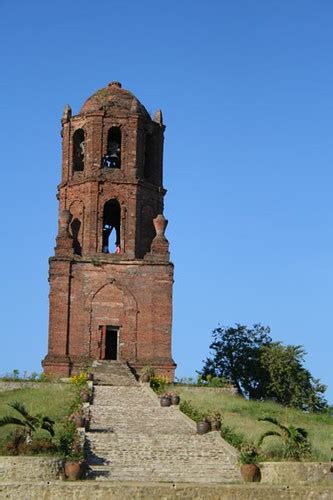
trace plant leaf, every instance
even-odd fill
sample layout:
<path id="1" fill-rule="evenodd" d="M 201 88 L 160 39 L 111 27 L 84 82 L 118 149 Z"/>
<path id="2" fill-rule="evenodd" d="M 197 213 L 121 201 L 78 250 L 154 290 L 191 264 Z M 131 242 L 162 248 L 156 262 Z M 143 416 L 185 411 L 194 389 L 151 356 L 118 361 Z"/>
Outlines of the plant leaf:
<path id="1" fill-rule="evenodd" d="M 272 436 L 277 436 L 281 438 L 282 438 L 281 434 L 279 432 L 275 431 L 268 431 L 261 435 L 258 441 L 258 446 L 262 446 L 261 445 L 265 437 Z"/>

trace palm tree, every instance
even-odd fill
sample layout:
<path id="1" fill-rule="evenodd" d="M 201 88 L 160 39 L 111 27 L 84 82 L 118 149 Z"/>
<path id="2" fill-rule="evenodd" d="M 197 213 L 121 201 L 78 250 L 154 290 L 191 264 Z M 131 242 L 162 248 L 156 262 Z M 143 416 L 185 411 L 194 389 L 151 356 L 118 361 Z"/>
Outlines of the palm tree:
<path id="1" fill-rule="evenodd" d="M 308 437 L 308 432 L 304 428 L 291 426 L 288 427 L 282 424 L 276 419 L 272 417 L 258 418 L 257 420 L 269 422 L 277 426 L 280 430 L 280 432 L 273 430 L 267 431 L 261 435 L 258 442 L 258 446 L 260 446 L 265 438 L 269 436 L 275 436 L 280 437 L 283 441 L 284 452 L 283 454 L 284 458 L 292 458 L 298 460 L 302 457 L 311 454 L 311 446 Z"/>
<path id="2" fill-rule="evenodd" d="M 8 406 L 14 409 L 21 415 L 22 419 L 17 418 L 13 416 L 5 416 L 0 419 L 0 427 L 8 425 L 14 425 L 22 427 L 27 437 L 26 440 L 27 442 L 31 441 L 32 433 L 38 429 L 42 429 L 46 431 L 53 437 L 54 435 L 54 426 L 55 422 L 47 416 L 42 416 L 41 414 L 31 415 L 23 404 L 17 401 L 16 402 L 8 403 Z"/>

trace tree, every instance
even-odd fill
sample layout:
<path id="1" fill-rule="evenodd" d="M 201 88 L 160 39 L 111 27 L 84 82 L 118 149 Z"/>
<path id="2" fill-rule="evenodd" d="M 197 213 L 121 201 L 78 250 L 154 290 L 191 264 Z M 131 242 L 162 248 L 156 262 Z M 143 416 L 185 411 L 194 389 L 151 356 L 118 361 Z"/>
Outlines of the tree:
<path id="1" fill-rule="evenodd" d="M 270 336 L 270 328 L 257 323 L 251 328 L 239 324 L 234 327 L 219 327 L 213 330 L 213 341 L 210 345 L 214 355 L 207 358 L 200 374 L 204 379 L 209 375 L 228 379 L 236 386 L 239 394 L 252 399 L 272 399 L 286 406 L 292 406 L 303 410 L 320 412 L 328 409 L 327 402 L 323 395 L 326 388 L 319 380 L 314 378 L 309 371 L 303 365 L 305 353 L 303 346 L 284 345 L 280 342 L 273 342 Z"/>
<path id="2" fill-rule="evenodd" d="M 16 410 L 23 418 L 21 419 L 17 418 L 13 416 L 5 416 L 0 419 L 0 427 L 8 425 L 15 425 L 24 429 L 22 429 L 26 437 L 28 443 L 31 439 L 32 433 L 38 429 L 42 429 L 46 431 L 53 437 L 54 435 L 54 426 L 55 422 L 48 417 L 39 414 L 35 415 L 31 415 L 26 408 L 22 403 L 16 401 L 8 404 L 12 408 Z"/>
<path id="3" fill-rule="evenodd" d="M 237 388 L 239 394 L 251 398 L 258 399 L 263 398 L 266 393 L 266 386 L 269 381 L 267 371 L 260 365 L 260 348 L 269 344 L 273 341 L 269 335 L 271 329 L 256 323 L 252 329 L 237 323 L 235 327 L 219 327 L 213 330 L 213 341 L 210 345 L 210 349 L 214 350 L 214 355 L 207 358 L 201 374 L 204 378 L 208 375 L 225 378 L 231 381 Z"/>
<path id="4" fill-rule="evenodd" d="M 263 418 L 257 420 L 269 422 L 275 425 L 279 428 L 279 431 L 270 430 L 265 432 L 259 439 L 258 446 L 260 446 L 265 438 L 269 436 L 275 436 L 280 437 L 283 441 L 283 458 L 288 458 L 296 460 L 300 460 L 300 459 L 311 455 L 311 446 L 308 440 L 308 432 L 303 428 L 291 426 L 287 427 L 274 418 L 270 417 Z"/>
<path id="5" fill-rule="evenodd" d="M 268 345 L 261 346 L 260 351 L 260 363 L 263 368 L 269 375 L 269 381 L 266 387 L 266 398 L 273 399 L 286 406 L 291 406 L 310 411 L 321 411 L 327 408 L 327 403 L 323 396 L 326 388 L 319 380 L 313 378 L 310 372 L 303 366 L 305 351 L 302 346 L 288 345 L 284 345 L 280 342 L 273 342 Z"/>

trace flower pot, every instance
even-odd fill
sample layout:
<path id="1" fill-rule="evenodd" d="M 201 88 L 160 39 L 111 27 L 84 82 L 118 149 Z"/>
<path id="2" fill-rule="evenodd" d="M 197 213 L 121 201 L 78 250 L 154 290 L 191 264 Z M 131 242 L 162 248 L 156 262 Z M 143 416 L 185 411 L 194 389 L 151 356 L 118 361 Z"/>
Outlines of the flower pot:
<path id="1" fill-rule="evenodd" d="M 81 398 L 82 402 L 86 402 L 84 403 L 90 402 L 90 394 L 86 392 L 85 392 L 81 394 Z"/>
<path id="2" fill-rule="evenodd" d="M 259 482 L 261 477 L 260 473 L 260 469 L 257 465 L 253 464 L 243 464 L 240 469 L 242 477 L 245 482 Z"/>
<path id="3" fill-rule="evenodd" d="M 221 421 L 217 420 L 212 420 L 211 423 L 211 430 L 214 431 L 219 431 L 221 428 Z"/>
<path id="4" fill-rule="evenodd" d="M 160 403 L 162 407 L 167 407 L 171 406 L 171 399 L 168 397 L 163 397 L 160 399 Z"/>
<path id="5" fill-rule="evenodd" d="M 150 381 L 150 377 L 149 373 L 145 373 L 143 374 L 142 374 L 140 378 L 142 382 L 147 383 L 151 382 Z"/>
<path id="6" fill-rule="evenodd" d="M 66 461 L 64 467 L 65 474 L 67 478 L 67 479 L 72 481 L 77 480 L 81 478 L 82 470 L 82 462 Z"/>
<path id="7" fill-rule="evenodd" d="M 202 435 L 210 431 L 211 430 L 211 426 L 209 422 L 203 421 L 199 421 L 201 422 L 197 422 L 197 433 L 201 435 Z"/>
<path id="8" fill-rule="evenodd" d="M 172 405 L 179 405 L 180 401 L 180 397 L 177 395 L 175 395 L 171 397 L 171 401 Z"/>
<path id="9" fill-rule="evenodd" d="M 73 419 L 73 420 L 75 424 L 76 428 L 85 427 L 85 418 L 83 416 L 79 415 L 75 415 Z"/>

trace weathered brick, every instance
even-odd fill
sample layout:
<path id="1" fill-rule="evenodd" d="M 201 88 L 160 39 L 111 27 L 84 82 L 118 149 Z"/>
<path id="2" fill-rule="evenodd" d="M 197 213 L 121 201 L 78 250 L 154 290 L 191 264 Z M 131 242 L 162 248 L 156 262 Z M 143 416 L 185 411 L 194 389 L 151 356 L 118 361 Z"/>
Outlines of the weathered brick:
<path id="1" fill-rule="evenodd" d="M 64 377 L 76 372 L 93 360 L 105 357 L 102 325 L 117 327 L 119 332 L 117 356 L 119 360 L 128 362 L 137 369 L 147 364 L 154 366 L 157 373 L 173 378 L 175 366 L 171 353 L 173 265 L 169 258 L 168 243 L 164 236 L 163 201 L 165 193 L 162 183 L 162 167 L 164 127 L 160 111 L 151 119 L 144 107 L 129 91 L 122 89 L 119 83 L 113 82 L 87 100 L 78 115 L 72 116 L 70 108 L 66 106 L 62 119 L 63 154 L 62 159 L 62 179 L 58 188 L 59 210 L 59 226 L 54 257 L 50 258 L 49 275 L 50 289 L 49 336 L 48 354 L 43 361 L 44 372 Z M 116 200 L 120 207 L 120 253 L 102 253 L 103 241 L 103 207 L 110 200 Z M 109 130 L 114 127 L 121 131 L 120 168 L 103 168 L 102 157 L 110 151 Z M 82 147 L 73 140 L 74 135 L 81 128 L 84 133 L 84 156 Z"/>

